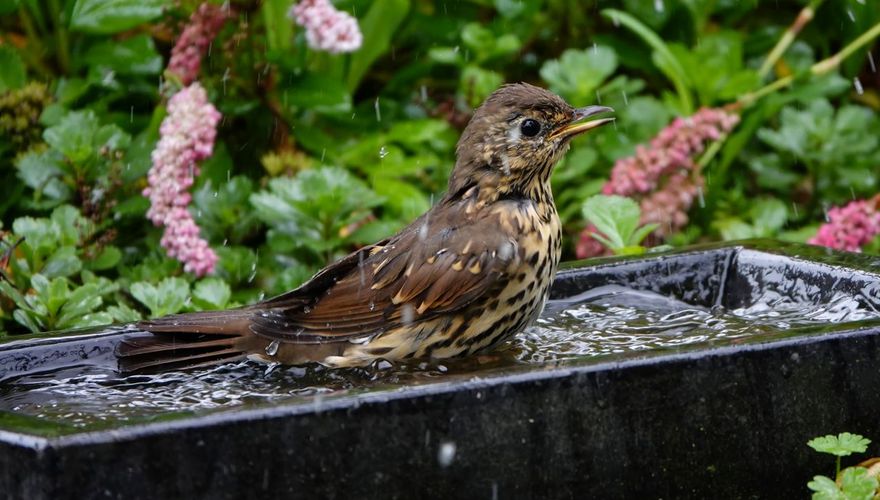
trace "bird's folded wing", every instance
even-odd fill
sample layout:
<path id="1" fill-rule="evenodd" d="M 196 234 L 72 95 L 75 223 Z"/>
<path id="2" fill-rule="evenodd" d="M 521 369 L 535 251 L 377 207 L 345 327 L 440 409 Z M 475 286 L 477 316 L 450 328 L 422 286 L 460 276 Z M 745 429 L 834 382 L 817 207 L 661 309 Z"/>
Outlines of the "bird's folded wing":
<path id="1" fill-rule="evenodd" d="M 432 233 L 417 222 L 393 239 L 355 253 L 319 274 L 298 290 L 272 300 L 269 308 L 254 316 L 250 329 L 257 335 L 289 342 L 317 343 L 362 337 L 407 323 L 415 323 L 429 319 L 440 313 L 458 310 L 489 294 L 497 293 L 504 285 L 503 275 L 523 257 L 515 240 L 502 231 L 500 224 L 466 224 L 458 226 L 444 226 L 444 230 Z M 318 293 L 304 306 L 302 290 Z M 326 286 L 318 286 L 311 282 L 322 279 Z"/>

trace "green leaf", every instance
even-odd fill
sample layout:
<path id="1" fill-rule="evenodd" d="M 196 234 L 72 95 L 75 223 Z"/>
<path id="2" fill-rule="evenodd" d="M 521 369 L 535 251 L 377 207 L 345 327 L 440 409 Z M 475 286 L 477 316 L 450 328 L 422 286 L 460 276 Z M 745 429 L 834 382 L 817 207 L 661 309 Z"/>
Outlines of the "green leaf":
<path id="1" fill-rule="evenodd" d="M 848 456 L 853 453 L 863 453 L 867 450 L 867 446 L 872 441 L 860 435 L 844 432 L 836 436 L 832 435 L 827 435 L 823 437 L 818 437 L 811 440 L 806 444 L 818 452 L 826 453 L 841 457 Z"/>
<path id="2" fill-rule="evenodd" d="M 82 263 L 77 255 L 75 246 L 64 246 L 59 248 L 50 256 L 43 267 L 39 272 L 49 278 L 60 277 L 68 277 L 79 272 L 82 268 Z"/>
<path id="3" fill-rule="evenodd" d="M 189 284 L 181 278 L 169 277 L 161 281 L 157 286 L 144 282 L 133 283 L 130 288 L 132 296 L 147 307 L 151 313 L 151 317 L 157 317 L 177 313 L 183 309 L 189 294 Z"/>
<path id="4" fill-rule="evenodd" d="M 70 26 L 72 30 L 96 34 L 111 34 L 126 30 L 156 18 L 162 14 L 164 7 L 170 7 L 170 0 L 76 0 L 72 13 Z"/>
<path id="5" fill-rule="evenodd" d="M 118 264 L 122 256 L 120 249 L 114 246 L 109 245 L 102 248 L 100 253 L 93 259 L 86 262 L 86 267 L 91 270 L 97 271 L 111 269 Z"/>
<path id="6" fill-rule="evenodd" d="M 841 480 L 841 489 L 848 500 L 872 500 L 878 487 L 878 479 L 868 475 L 868 470 L 863 467 L 850 467 L 842 471 Z"/>
<path id="7" fill-rule="evenodd" d="M 206 278 L 197 283 L 193 290 L 192 296 L 193 302 L 203 310 L 218 310 L 226 307 L 231 297 L 231 290 L 229 285 L 221 279 L 215 278 Z"/>
<path id="8" fill-rule="evenodd" d="M 108 307 L 106 311 L 110 316 L 113 322 L 122 323 L 130 323 L 142 319 L 141 314 L 124 303 L 120 303 L 120 304 Z"/>
<path id="9" fill-rule="evenodd" d="M 93 142 L 94 136 L 99 127 L 99 122 L 93 111 L 87 111 L 71 112 L 65 115 L 58 124 L 46 129 L 43 134 L 43 138 L 51 147 L 65 155 L 69 160 L 75 163 L 81 163 L 92 158 L 97 152 L 94 147 Z"/>
<path id="10" fill-rule="evenodd" d="M 604 17 L 609 18 L 615 25 L 620 24 L 632 31 L 654 50 L 652 60 L 658 68 L 668 77 L 675 87 L 681 103 L 681 110 L 683 114 L 689 115 L 693 113 L 692 97 L 687 83 L 689 79 L 688 75 L 681 63 L 673 54 L 669 47 L 658 34 L 634 17 L 622 11 L 614 9 L 604 9 L 601 13 Z"/>
<path id="11" fill-rule="evenodd" d="M 157 51 L 152 38 L 144 33 L 122 40 L 104 41 L 93 46 L 89 49 L 84 58 L 85 62 L 90 66 L 108 68 L 119 74 L 134 75 L 155 75 L 162 71 L 163 59 Z"/>
<path id="12" fill-rule="evenodd" d="M 308 109 L 324 113 L 342 113 L 352 111 L 352 97 L 347 87 L 337 78 L 320 74 L 308 73 L 295 79 L 281 93 L 281 100 L 289 106 L 302 109 Z"/>
<path id="13" fill-rule="evenodd" d="M 591 102 L 595 100 L 595 92 L 606 78 L 613 74 L 617 67 L 617 58 L 615 52 L 610 48 L 602 46 L 597 46 L 582 50 L 568 49 L 557 59 L 548 61 L 541 67 L 540 74 L 543 80 L 547 82 L 552 90 L 566 98 L 570 102 Z"/>
<path id="14" fill-rule="evenodd" d="M 360 49 L 351 55 L 349 68 L 346 79 L 347 88 L 353 92 L 358 86 L 361 80 L 375 60 L 389 49 L 392 37 L 399 26 L 406 17 L 410 7 L 410 0 L 385 0 L 376 2 L 371 2 L 370 7 L 365 16 L 359 22 L 363 38 L 363 44 Z"/>
<path id="15" fill-rule="evenodd" d="M 817 475 L 808 483 L 807 487 L 815 492 L 812 496 L 812 500 L 846 500 L 846 496 L 840 490 L 835 482 L 831 479 L 825 476 Z"/>
<path id="16" fill-rule="evenodd" d="M 640 217 L 640 208 L 636 202 L 628 198 L 617 196 L 596 195 L 589 198 L 584 202 L 582 210 L 584 217 L 598 229 L 612 244 L 612 249 L 621 249 L 627 246 L 638 226 Z"/>
<path id="17" fill-rule="evenodd" d="M 0 94 L 10 90 L 18 89 L 24 86 L 26 82 L 26 77 L 25 66 L 19 54 L 13 48 L 8 45 L 0 45 L 0 68 L 3 68 L 0 72 Z"/>

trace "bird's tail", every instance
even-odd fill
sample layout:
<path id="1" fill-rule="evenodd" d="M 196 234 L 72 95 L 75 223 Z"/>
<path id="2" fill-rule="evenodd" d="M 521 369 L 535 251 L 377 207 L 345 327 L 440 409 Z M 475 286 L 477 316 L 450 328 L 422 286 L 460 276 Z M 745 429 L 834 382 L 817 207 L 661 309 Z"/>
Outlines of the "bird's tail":
<path id="1" fill-rule="evenodd" d="M 213 365 L 242 359 L 255 350 L 254 343 L 261 341 L 250 332 L 249 326 L 253 311 L 248 309 L 239 309 L 224 311 L 211 311 L 173 315 L 139 322 L 137 326 L 151 334 L 130 336 L 121 342 L 116 351 L 120 372 L 166 371 Z"/>

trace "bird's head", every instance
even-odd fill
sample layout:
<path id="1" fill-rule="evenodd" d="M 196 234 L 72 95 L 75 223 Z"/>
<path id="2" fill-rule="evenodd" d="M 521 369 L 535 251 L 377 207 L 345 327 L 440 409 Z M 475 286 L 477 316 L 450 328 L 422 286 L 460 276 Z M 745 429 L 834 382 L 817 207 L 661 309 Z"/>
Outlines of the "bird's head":
<path id="1" fill-rule="evenodd" d="M 609 107 L 593 106 L 574 108 L 552 92 L 526 83 L 505 85 L 496 91 L 477 109 L 458 142 L 456 166 L 450 179 L 450 192 L 458 192 L 474 185 L 494 189 L 501 195 L 514 194 L 529 196 L 537 190 L 546 190 L 553 167 L 567 150 L 573 137 L 604 124 L 611 122 L 614 118 L 604 118 L 584 121 L 594 115 L 614 111 Z"/>

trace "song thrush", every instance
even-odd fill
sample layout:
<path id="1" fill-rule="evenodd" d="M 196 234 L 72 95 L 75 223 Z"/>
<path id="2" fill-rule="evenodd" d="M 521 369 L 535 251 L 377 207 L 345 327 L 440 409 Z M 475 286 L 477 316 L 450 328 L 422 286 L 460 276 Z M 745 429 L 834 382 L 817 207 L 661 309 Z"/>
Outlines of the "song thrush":
<path id="1" fill-rule="evenodd" d="M 581 121 L 611 108 L 596 106 L 575 109 L 552 92 L 527 84 L 512 84 L 499 88 L 475 112 L 458 142 L 456 163 L 445 195 L 435 206 L 394 236 L 363 248 L 326 267 L 299 288 L 260 303 L 235 310 L 181 314 L 140 322 L 139 327 L 153 334 L 126 339 L 118 351 L 122 371 L 203 366 L 250 356 L 286 364 L 317 362 L 336 367 L 366 365 L 377 359 L 446 358 L 487 351 L 526 327 L 541 313 L 560 259 L 562 233 L 550 186 L 551 170 L 567 150 L 572 137 L 609 122 L 614 118 Z"/>

